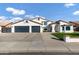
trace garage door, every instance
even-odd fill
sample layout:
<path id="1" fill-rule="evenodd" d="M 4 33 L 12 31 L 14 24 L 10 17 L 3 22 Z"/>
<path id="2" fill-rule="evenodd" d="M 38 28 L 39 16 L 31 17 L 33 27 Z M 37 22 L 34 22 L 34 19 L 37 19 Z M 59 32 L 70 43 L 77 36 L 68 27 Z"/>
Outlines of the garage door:
<path id="1" fill-rule="evenodd" d="M 40 26 L 32 26 L 32 32 L 40 32 Z"/>
<path id="2" fill-rule="evenodd" d="M 11 28 L 8 28 L 2 27 L 2 29 L 1 29 L 3 33 L 6 33 L 11 32 Z"/>
<path id="3" fill-rule="evenodd" d="M 29 32 L 29 26 L 15 26 L 15 32 Z"/>

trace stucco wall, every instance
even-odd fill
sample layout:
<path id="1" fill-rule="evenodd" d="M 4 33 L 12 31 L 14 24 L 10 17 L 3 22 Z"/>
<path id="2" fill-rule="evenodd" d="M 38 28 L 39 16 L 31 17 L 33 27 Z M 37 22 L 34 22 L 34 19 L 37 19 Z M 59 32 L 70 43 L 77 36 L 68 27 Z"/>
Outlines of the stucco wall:
<path id="1" fill-rule="evenodd" d="M 52 27 L 52 32 L 55 32 L 55 28 L 56 24 L 53 24 Z"/>
<path id="2" fill-rule="evenodd" d="M 58 24 L 63 25 L 65 24 L 66 26 L 68 23 L 60 21 L 61 22 Z"/>
<path id="3" fill-rule="evenodd" d="M 2 33 L 2 27 L 0 25 L 0 33 Z"/>
<path id="4" fill-rule="evenodd" d="M 51 21 L 48 21 L 47 24 L 48 25 L 52 23 Z"/>
<path id="5" fill-rule="evenodd" d="M 62 30 L 62 26 L 60 26 L 60 32 L 70 33 L 74 32 L 73 27 L 74 26 L 70 26 L 70 30 L 66 30 L 66 26 L 64 26 L 64 31 Z"/>
<path id="6" fill-rule="evenodd" d="M 31 21 L 33 21 L 44 24 L 44 23 L 42 22 L 47 21 L 45 20 L 41 18 L 40 17 L 38 21 L 38 18 L 36 18 Z"/>

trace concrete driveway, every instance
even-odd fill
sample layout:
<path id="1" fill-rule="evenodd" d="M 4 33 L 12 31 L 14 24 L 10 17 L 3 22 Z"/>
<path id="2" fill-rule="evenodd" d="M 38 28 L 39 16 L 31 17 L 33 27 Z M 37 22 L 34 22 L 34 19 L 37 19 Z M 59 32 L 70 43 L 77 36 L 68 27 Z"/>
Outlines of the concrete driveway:
<path id="1" fill-rule="evenodd" d="M 51 33 L 4 33 L 0 34 L 0 54 L 78 54 L 79 50 L 79 43 L 65 43 L 64 41 L 60 41 L 55 39 L 51 39 L 52 35 L 51 37 Z"/>

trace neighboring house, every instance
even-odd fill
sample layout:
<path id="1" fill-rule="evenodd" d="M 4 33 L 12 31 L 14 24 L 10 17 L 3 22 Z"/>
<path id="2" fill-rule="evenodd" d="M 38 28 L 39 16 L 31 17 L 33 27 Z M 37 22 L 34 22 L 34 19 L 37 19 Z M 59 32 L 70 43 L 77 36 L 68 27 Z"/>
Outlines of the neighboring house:
<path id="1" fill-rule="evenodd" d="M 74 28 L 72 29 L 76 32 L 79 32 L 79 21 L 70 21 L 71 25 L 72 23 Z"/>
<path id="2" fill-rule="evenodd" d="M 5 26 L 7 25 L 5 24 L 9 24 L 11 22 L 4 20 L 0 20 L 0 33 L 3 32 L 11 32 L 9 28 Z"/>
<path id="3" fill-rule="evenodd" d="M 48 25 L 48 30 L 51 32 L 62 32 L 69 33 L 74 32 L 73 27 L 74 26 L 70 23 L 65 21 L 60 20 L 55 22 L 54 22 Z"/>

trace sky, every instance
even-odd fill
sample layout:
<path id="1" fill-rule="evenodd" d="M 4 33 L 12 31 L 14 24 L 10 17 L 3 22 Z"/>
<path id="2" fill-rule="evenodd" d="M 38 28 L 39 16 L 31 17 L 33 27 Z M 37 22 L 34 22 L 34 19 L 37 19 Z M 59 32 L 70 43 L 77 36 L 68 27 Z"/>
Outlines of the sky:
<path id="1" fill-rule="evenodd" d="M 41 17 L 45 18 L 49 20 L 56 21 L 54 20 L 58 20 L 73 21 L 78 21 L 79 19 L 79 4 L 69 3 L 0 3 L 0 19 L 5 19 L 13 21 L 18 20 L 20 20 L 24 18 L 31 18 L 40 16 Z"/>

